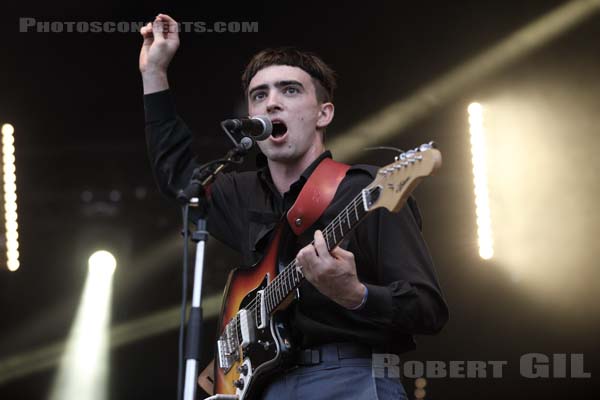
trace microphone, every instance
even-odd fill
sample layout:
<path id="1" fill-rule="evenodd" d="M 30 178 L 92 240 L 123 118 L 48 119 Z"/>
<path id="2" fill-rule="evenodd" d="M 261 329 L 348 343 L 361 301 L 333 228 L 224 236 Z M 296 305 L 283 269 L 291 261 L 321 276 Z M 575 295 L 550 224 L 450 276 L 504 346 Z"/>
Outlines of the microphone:
<path id="1" fill-rule="evenodd" d="M 229 131 L 240 133 L 244 135 L 249 136 L 255 140 L 260 141 L 265 140 L 270 137 L 273 129 L 272 121 L 267 116 L 256 116 L 251 118 L 229 119 L 222 121 L 221 125 Z"/>

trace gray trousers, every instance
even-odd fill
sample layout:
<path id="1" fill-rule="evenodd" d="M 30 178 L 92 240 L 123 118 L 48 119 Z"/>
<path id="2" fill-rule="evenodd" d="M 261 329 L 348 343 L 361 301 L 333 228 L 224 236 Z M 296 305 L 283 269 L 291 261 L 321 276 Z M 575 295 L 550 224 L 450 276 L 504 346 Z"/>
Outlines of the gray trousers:
<path id="1" fill-rule="evenodd" d="M 308 366 L 298 366 L 282 374 L 271 383 L 263 393 L 263 400 L 330 400 L 334 399 L 347 400 L 406 400 L 407 396 L 399 378 L 377 378 L 372 375 L 371 359 L 357 358 L 343 359 L 339 360 L 334 357 L 331 359 L 326 359 L 319 364 Z"/>

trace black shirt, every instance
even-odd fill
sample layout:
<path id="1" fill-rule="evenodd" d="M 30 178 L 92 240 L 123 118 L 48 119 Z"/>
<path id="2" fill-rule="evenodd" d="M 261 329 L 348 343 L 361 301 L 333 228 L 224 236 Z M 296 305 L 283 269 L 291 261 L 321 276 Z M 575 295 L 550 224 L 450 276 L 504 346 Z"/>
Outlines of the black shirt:
<path id="1" fill-rule="evenodd" d="M 399 353 L 415 348 L 413 334 L 429 334 L 438 332 L 448 320 L 448 310 L 439 285 L 431 257 L 421 234 L 421 219 L 415 200 L 411 198 L 398 213 L 391 213 L 385 209 L 376 209 L 351 233 L 344 247 L 355 255 L 358 279 L 368 287 L 367 301 L 360 310 L 348 310 L 323 295 L 306 280 L 300 285 L 300 298 L 290 309 L 290 325 L 303 348 L 331 342 L 351 342 L 367 344 L 379 351 Z M 210 188 L 211 205 L 206 224 L 210 234 L 240 253 L 245 264 L 251 265 L 258 261 L 267 247 L 270 235 L 287 210 L 291 207 L 310 174 L 324 157 L 331 157 L 330 152 L 325 152 L 308 168 L 283 196 L 276 190 L 266 164 L 253 172 L 231 172 L 219 175 Z M 148 150 L 156 180 L 162 193 L 172 198 L 188 183 L 193 169 L 197 166 L 191 149 L 192 133 L 177 115 L 170 90 L 144 96 Z M 365 187 L 374 179 L 377 167 L 356 164 L 350 168 L 338 189 L 332 202 L 320 219 L 314 225 L 314 229 L 322 229 Z"/>

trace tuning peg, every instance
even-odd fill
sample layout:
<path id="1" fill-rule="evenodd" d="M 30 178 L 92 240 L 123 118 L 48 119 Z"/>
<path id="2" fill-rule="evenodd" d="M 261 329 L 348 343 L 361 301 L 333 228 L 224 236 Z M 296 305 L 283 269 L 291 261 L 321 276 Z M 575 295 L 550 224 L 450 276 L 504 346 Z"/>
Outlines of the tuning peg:
<path id="1" fill-rule="evenodd" d="M 419 151 L 424 151 L 432 149 L 437 148 L 437 146 L 435 142 L 433 141 L 428 142 L 430 143 L 423 144 L 419 147 Z"/>

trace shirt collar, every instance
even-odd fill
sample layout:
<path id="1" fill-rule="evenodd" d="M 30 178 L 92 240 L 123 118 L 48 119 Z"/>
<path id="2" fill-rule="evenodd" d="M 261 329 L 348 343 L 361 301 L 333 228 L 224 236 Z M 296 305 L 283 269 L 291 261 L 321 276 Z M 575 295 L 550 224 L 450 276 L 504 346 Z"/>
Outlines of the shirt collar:
<path id="1" fill-rule="evenodd" d="M 268 165 L 266 156 L 261 152 L 259 152 L 256 157 L 256 164 L 258 168 L 257 172 L 260 179 L 271 185 L 274 184 L 273 183 Z M 326 150 L 305 169 L 297 182 L 305 182 L 320 163 L 323 159 L 328 158 L 332 158 L 332 153 L 328 150 Z"/>

